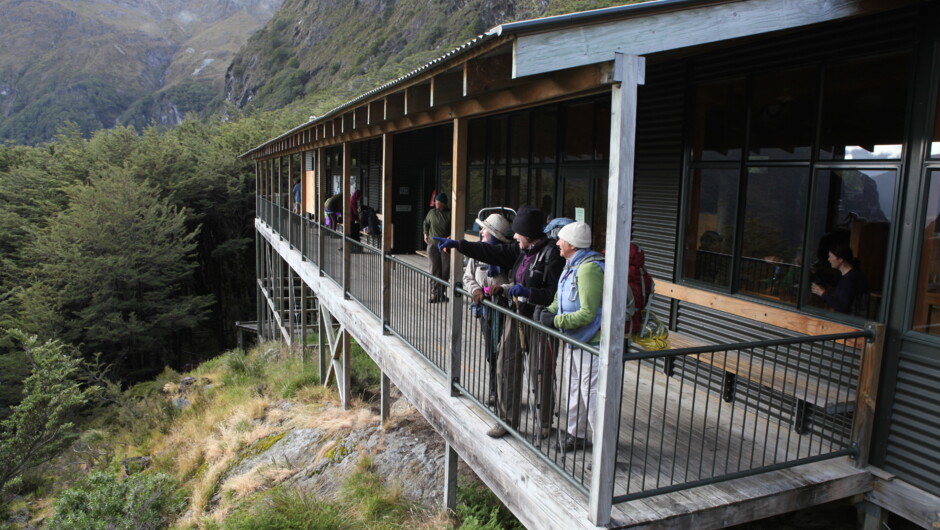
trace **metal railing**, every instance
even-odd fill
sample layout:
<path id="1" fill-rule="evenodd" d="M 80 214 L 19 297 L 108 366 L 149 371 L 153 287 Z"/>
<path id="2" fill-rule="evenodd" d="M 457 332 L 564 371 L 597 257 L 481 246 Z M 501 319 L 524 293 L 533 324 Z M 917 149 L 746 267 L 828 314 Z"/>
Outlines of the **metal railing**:
<path id="1" fill-rule="evenodd" d="M 449 331 L 447 327 L 448 304 L 444 302 L 445 298 L 434 298 L 440 293 L 446 293 L 448 283 L 389 255 L 384 258 L 390 261 L 390 303 L 388 323 L 388 330 L 400 338 L 439 369 L 446 372 L 450 349 Z M 431 303 L 432 298 L 440 301 Z"/>
<path id="2" fill-rule="evenodd" d="M 578 375 L 596 373 L 598 366 L 597 348 L 579 342 L 519 314 L 518 304 L 503 297 L 477 305 L 472 303 L 470 293 L 457 288 L 457 303 L 463 316 L 460 366 L 461 376 L 455 385 L 462 393 L 489 411 L 495 421 L 539 456 L 583 493 L 588 493 L 591 459 L 588 449 L 596 403 L 579 391 L 589 386 L 578 384 Z M 565 446 L 572 435 L 582 440 L 566 451 Z"/>
<path id="3" fill-rule="evenodd" d="M 303 245 L 301 249 L 302 256 L 315 265 L 319 265 L 318 247 L 319 235 L 319 227 L 318 223 L 311 219 L 307 218 L 303 218 Z"/>
<path id="4" fill-rule="evenodd" d="M 872 335 L 867 331 L 625 354 L 620 433 L 616 469 L 615 503 L 856 453 L 851 440 L 851 422 L 829 424 L 829 432 L 823 434 L 807 426 L 827 415 L 851 414 L 857 388 L 855 380 L 847 378 L 835 367 L 851 364 L 859 354 L 856 344 Z M 835 356 L 827 370 L 809 362 L 793 361 L 817 355 L 824 350 Z M 683 364 L 684 377 L 671 377 L 657 367 Z M 715 370 L 721 379 L 719 393 L 715 393 Z M 750 399 L 742 398 L 744 386 Z"/>
<path id="5" fill-rule="evenodd" d="M 851 432 L 861 343 L 873 334 L 865 330 L 850 333 L 792 338 L 625 354 L 613 499 L 616 503 L 856 453 Z M 382 266 L 390 267 L 387 331 L 401 339 L 443 373 L 456 365 L 460 368 L 453 387 L 488 411 L 493 419 L 585 494 L 591 478 L 593 408 L 588 383 L 578 383 L 580 374 L 591 374 L 598 361 L 599 351 L 520 315 L 509 302 L 473 304 L 471 294 L 399 259 L 334 231 L 305 219 L 305 255 L 316 263 L 317 233 L 324 235 L 321 271 L 341 284 L 343 241 L 350 246 L 349 295 L 378 318 L 382 313 Z M 452 340 L 450 317 L 452 308 L 462 330 L 459 341 Z M 437 293 L 454 293 L 456 309 L 438 297 Z M 570 445 L 569 433 L 585 439 Z"/>
<path id="6" fill-rule="evenodd" d="M 342 284 L 343 258 L 343 250 L 342 246 L 344 237 L 342 233 L 321 225 L 323 241 L 323 254 L 322 258 L 321 269 L 324 274 L 338 283 Z"/>
<path id="7" fill-rule="evenodd" d="M 350 297 L 359 302 L 375 316 L 380 317 L 382 310 L 382 263 L 383 257 L 381 251 L 354 239 L 346 236 L 346 242 L 350 247 L 350 272 L 349 291 Z"/>
<path id="8" fill-rule="evenodd" d="M 288 233 L 290 245 L 297 250 L 301 250 L 302 238 L 301 228 L 302 224 L 302 219 L 300 215 L 296 213 L 288 211 L 287 216 L 288 216 L 289 228 Z"/>

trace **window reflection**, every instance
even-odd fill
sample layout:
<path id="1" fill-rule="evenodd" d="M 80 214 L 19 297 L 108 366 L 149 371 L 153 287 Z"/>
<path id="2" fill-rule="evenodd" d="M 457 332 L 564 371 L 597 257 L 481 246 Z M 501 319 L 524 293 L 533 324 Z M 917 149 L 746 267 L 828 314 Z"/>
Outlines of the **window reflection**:
<path id="1" fill-rule="evenodd" d="M 813 205 L 811 243 L 814 250 L 811 256 L 810 281 L 817 286 L 816 292 L 806 292 L 808 305 L 866 318 L 876 318 L 880 306 L 893 210 L 896 170 L 881 170 L 840 169 L 818 171 L 816 181 L 816 199 Z M 835 249 L 846 249 L 852 254 L 839 256 Z M 848 264 L 842 267 L 840 259 Z M 854 270 L 851 276 L 846 273 Z"/>
<path id="2" fill-rule="evenodd" d="M 924 222 L 924 232 L 921 246 L 920 261 L 914 315 L 913 330 L 933 335 L 940 335 L 940 171 L 935 170 L 930 173 Z"/>
<path id="3" fill-rule="evenodd" d="M 693 172 L 690 206 L 686 235 L 684 276 L 688 278 L 726 287 L 730 285 L 731 254 L 733 248 L 737 202 L 737 188 L 738 174 L 737 170 L 721 169 L 700 169 Z"/>
<path id="4" fill-rule="evenodd" d="M 820 141 L 820 158 L 825 160 L 896 159 L 901 158 L 901 146 L 904 134 L 904 117 L 906 112 L 910 54 L 905 52 L 864 58 L 832 65 L 826 69 Z"/>
<path id="5" fill-rule="evenodd" d="M 749 156 L 752 160 L 808 160 L 810 156 L 815 120 L 817 69 L 813 67 L 772 74 L 755 79 L 751 105 L 751 124 Z"/>
<path id="6" fill-rule="evenodd" d="M 748 174 L 742 252 L 739 265 L 738 287 L 742 292 L 795 304 L 799 290 L 801 271 L 805 213 L 808 189 L 808 170 L 804 168 L 760 168 L 750 168 Z"/>
<path id="7" fill-rule="evenodd" d="M 693 143 L 693 159 L 705 161 L 740 160 L 743 148 L 745 119 L 745 91 L 743 78 L 700 85 L 695 88 L 695 104 L 696 114 L 694 118 L 695 125 Z"/>
<path id="8" fill-rule="evenodd" d="M 931 158 L 940 158 L 940 91 L 938 91 L 938 99 L 935 112 L 933 140 L 931 144 L 930 155 Z"/>

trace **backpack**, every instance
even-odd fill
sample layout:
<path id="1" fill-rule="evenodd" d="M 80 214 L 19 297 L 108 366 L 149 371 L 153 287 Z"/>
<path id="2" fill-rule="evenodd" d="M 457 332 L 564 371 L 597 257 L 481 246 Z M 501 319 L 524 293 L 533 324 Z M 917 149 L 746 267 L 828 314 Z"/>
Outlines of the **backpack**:
<path id="1" fill-rule="evenodd" d="M 359 215 L 357 220 L 361 228 L 365 228 L 369 226 L 369 220 L 370 214 L 374 214 L 374 209 L 367 205 L 362 205 L 359 211 Z"/>
<path id="2" fill-rule="evenodd" d="M 638 331 L 642 324 L 643 312 L 647 307 L 652 297 L 654 289 L 654 280 L 645 267 L 645 254 L 642 248 L 635 243 L 631 242 L 630 247 L 628 278 L 628 284 L 630 288 L 628 292 L 626 312 L 625 333 L 629 334 L 633 331 Z"/>

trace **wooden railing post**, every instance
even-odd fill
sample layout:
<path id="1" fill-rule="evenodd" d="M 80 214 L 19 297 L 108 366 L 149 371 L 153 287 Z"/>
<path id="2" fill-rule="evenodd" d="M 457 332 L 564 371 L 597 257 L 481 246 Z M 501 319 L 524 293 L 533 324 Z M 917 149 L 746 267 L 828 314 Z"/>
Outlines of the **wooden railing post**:
<path id="1" fill-rule="evenodd" d="M 323 226 L 325 223 L 324 214 L 324 205 L 326 198 L 325 188 L 327 175 L 325 175 L 326 167 L 324 157 L 325 149 L 320 147 L 317 151 L 316 161 L 317 167 L 315 209 L 316 213 L 315 217 L 318 221 L 317 230 L 318 234 L 317 245 L 317 266 L 320 276 L 324 275 L 323 269 L 324 259 L 324 233 Z"/>
<path id="2" fill-rule="evenodd" d="M 460 238 L 465 230 L 466 204 L 466 192 L 467 140 L 468 122 L 466 118 L 458 118 L 453 120 L 452 186 L 449 198 L 451 202 L 451 228 L 450 237 Z M 451 353 L 448 365 L 448 379 L 450 383 L 451 395 L 460 395 L 453 383 L 459 382 L 461 377 L 463 305 L 457 300 L 456 285 L 463 277 L 463 261 L 458 252 L 451 251 L 449 257 L 451 274 L 449 292 L 450 347 Z"/>
<path id="3" fill-rule="evenodd" d="M 637 87 L 644 82 L 644 60 L 636 56 L 616 53 L 614 64 L 614 84 L 612 90 L 609 176 L 608 181 L 607 252 L 605 262 L 598 384 L 593 459 L 589 505 L 589 517 L 596 526 L 604 526 L 609 522 L 612 504 L 620 408 L 622 393 L 624 311 L 628 289 L 627 275 L 631 236 L 637 96 Z"/>
<path id="4" fill-rule="evenodd" d="M 390 253 L 393 240 L 393 234 L 392 223 L 394 218 L 393 205 L 392 169 L 393 157 L 393 138 L 391 134 L 386 133 L 382 135 L 383 148 L 383 160 L 381 169 L 382 179 L 382 207 L 383 223 L 381 236 L 382 244 L 382 285 L 381 320 L 383 328 L 383 334 L 389 334 L 388 327 L 390 323 L 391 301 L 391 262 L 386 256 Z"/>
<path id="5" fill-rule="evenodd" d="M 884 324 L 870 323 L 865 327 L 875 333 L 875 337 L 867 341 L 863 347 L 859 370 L 859 377 L 853 425 L 852 439 L 857 447 L 855 462 L 856 467 L 864 467 L 868 465 L 868 461 L 876 407 L 883 353 L 885 328 Z"/>
<path id="6" fill-rule="evenodd" d="M 350 247 L 346 239 L 351 235 L 351 229 L 354 221 L 350 218 L 350 200 L 351 192 L 350 188 L 351 156 L 351 142 L 343 142 L 342 175 L 341 181 L 343 202 L 342 209 L 343 228 L 341 232 L 342 236 L 341 244 L 342 252 L 342 287 L 344 299 L 349 299 L 350 281 Z"/>

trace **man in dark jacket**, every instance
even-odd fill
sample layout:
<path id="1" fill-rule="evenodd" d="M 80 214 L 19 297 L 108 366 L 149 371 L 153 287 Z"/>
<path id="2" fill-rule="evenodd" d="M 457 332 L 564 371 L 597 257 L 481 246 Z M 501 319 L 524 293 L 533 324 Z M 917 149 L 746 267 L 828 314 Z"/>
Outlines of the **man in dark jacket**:
<path id="1" fill-rule="evenodd" d="M 546 224 L 546 214 L 540 210 L 523 207 L 518 212 L 512 224 L 515 242 L 495 245 L 478 242 L 437 238 L 440 249 L 456 248 L 466 256 L 509 271 L 509 282 L 503 289 L 514 302 L 520 315 L 531 319 L 536 306 L 547 306 L 552 303 L 564 262 L 558 249 L 543 231 Z M 544 438 L 549 435 L 552 421 L 552 378 L 554 371 L 554 354 L 540 333 L 513 321 L 505 326 L 498 353 L 498 414 L 512 428 L 518 428 L 523 394 L 523 361 L 527 354 L 530 378 L 529 385 L 539 412 L 540 435 Z M 508 432 L 498 423 L 486 433 L 495 438 L 504 436 Z"/>
<path id="2" fill-rule="evenodd" d="M 429 272 L 434 276 L 446 281 L 450 279 L 450 260 L 431 238 L 447 237 L 450 233 L 451 226 L 451 213 L 447 200 L 447 196 L 443 193 L 438 193 L 435 197 L 435 207 L 428 212 L 423 223 L 424 241 L 427 245 L 427 255 L 429 266 Z M 431 279 L 429 303 L 447 302 L 444 285 Z"/>

